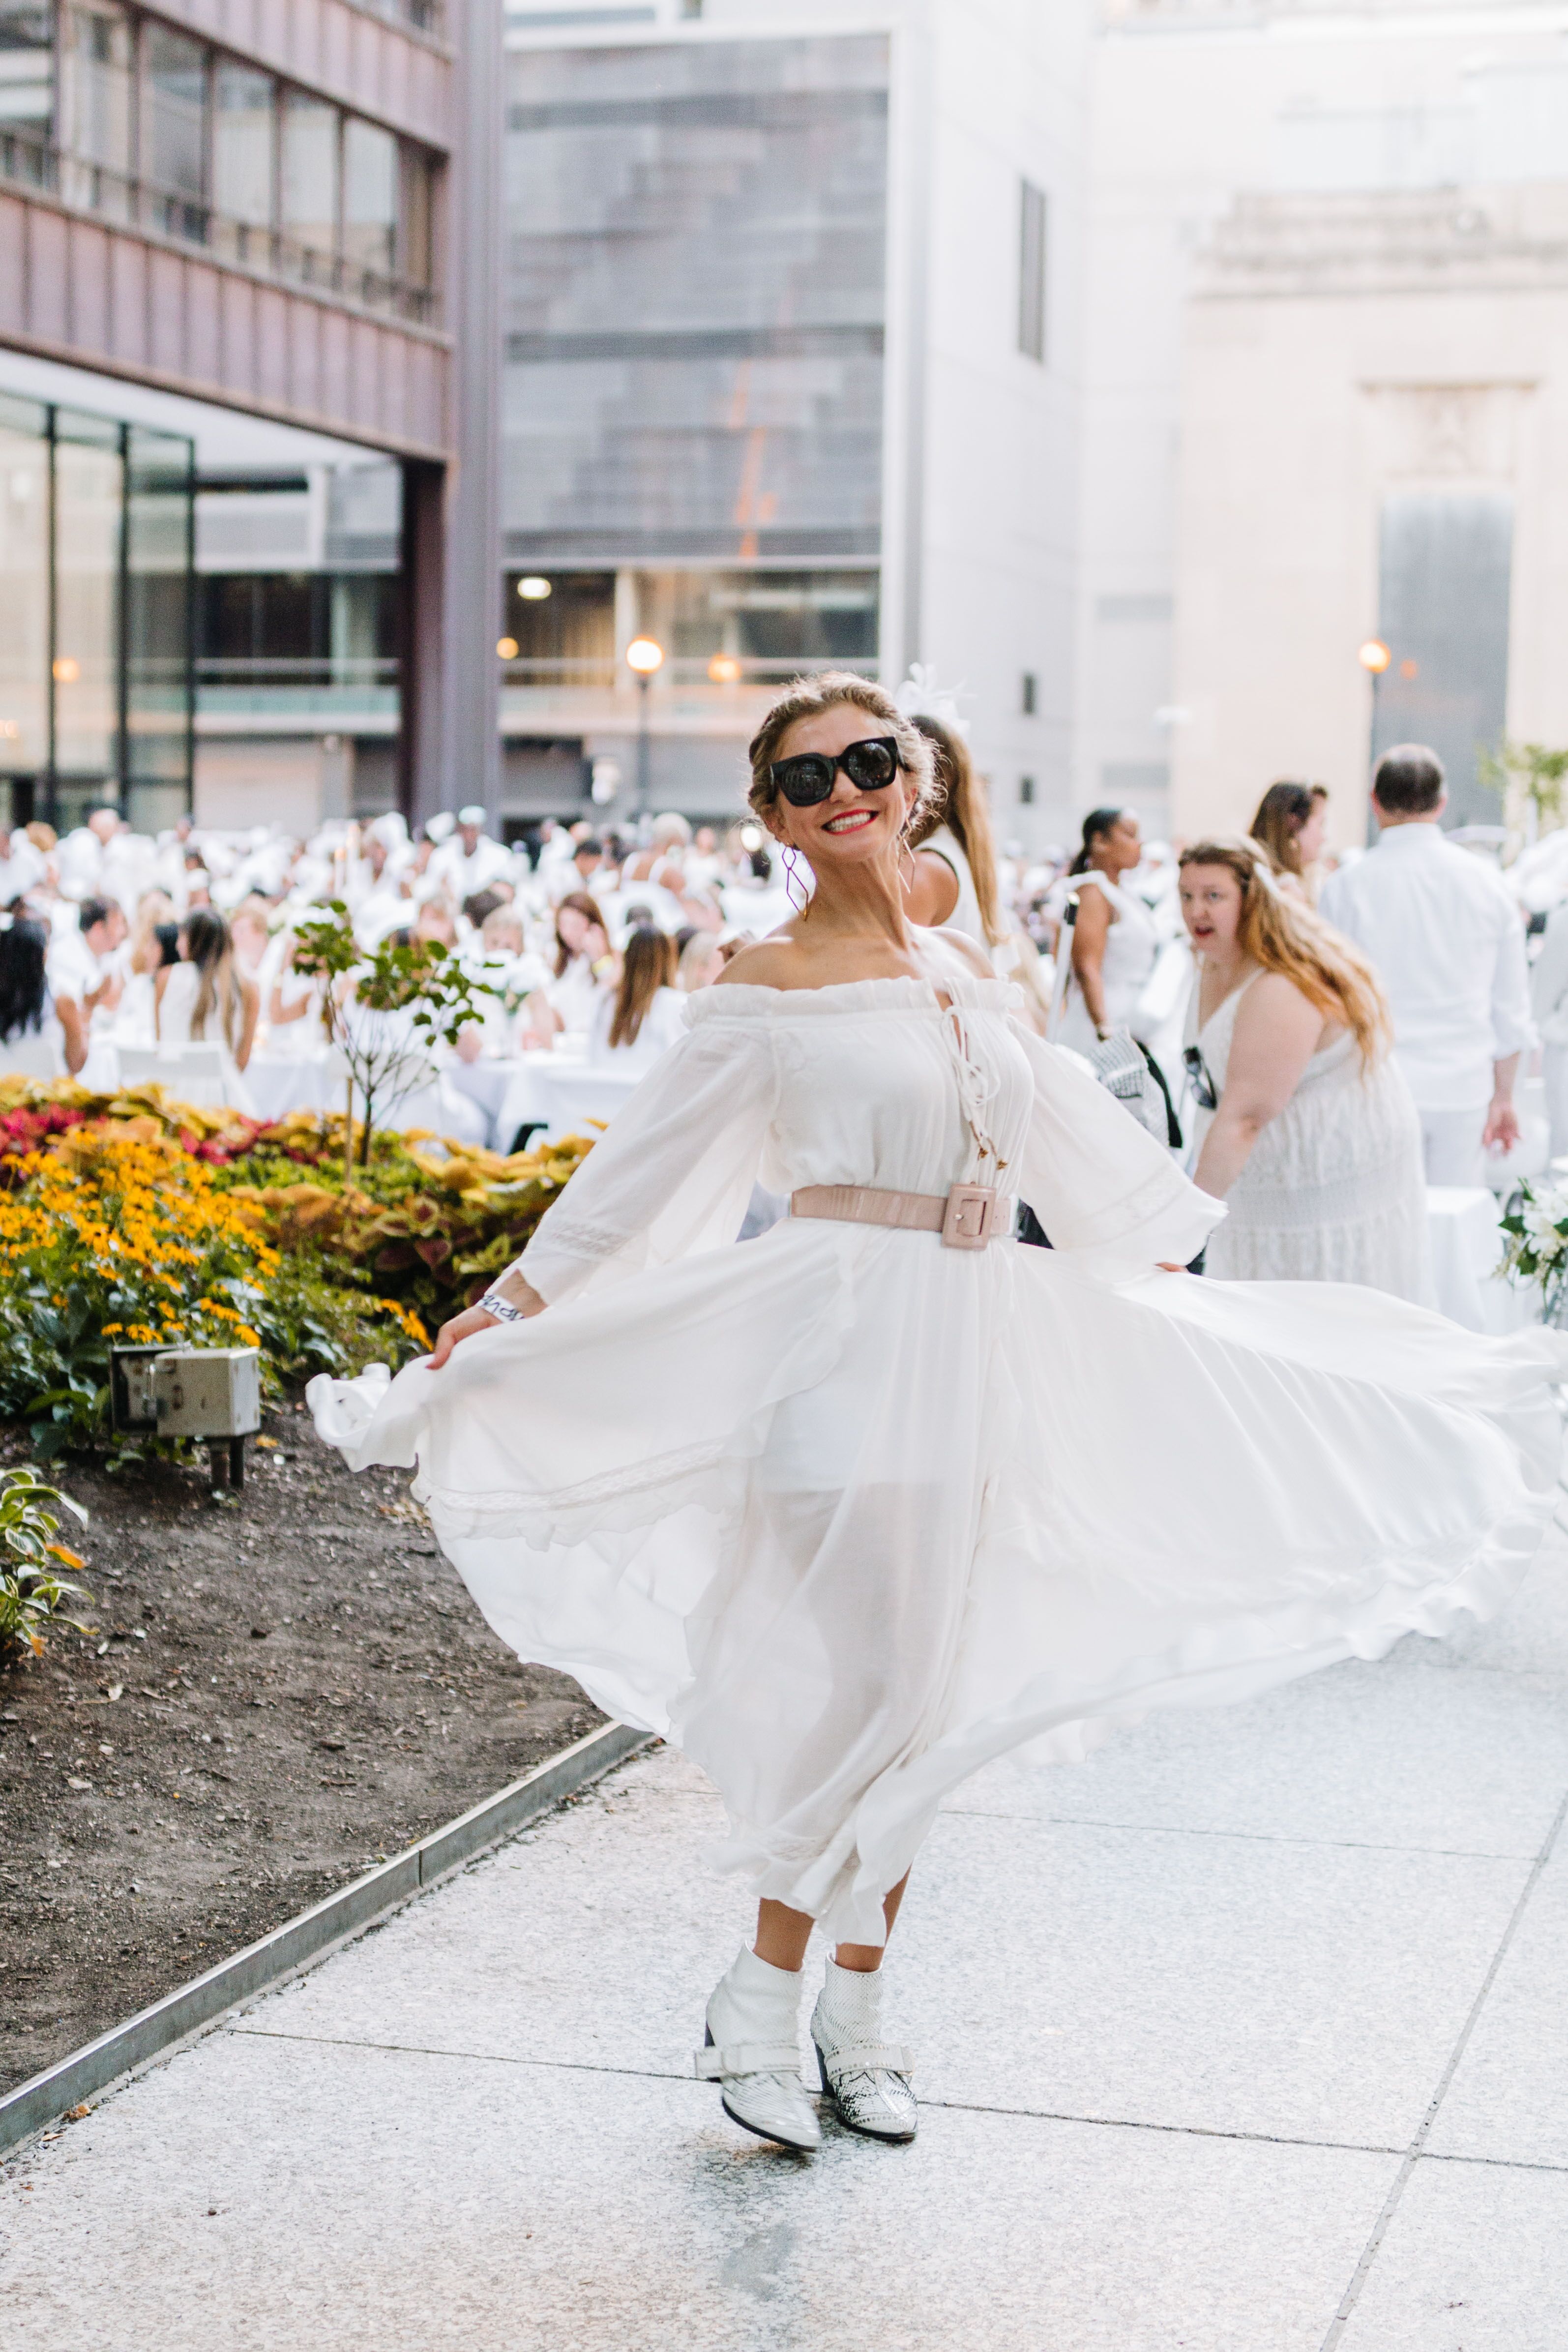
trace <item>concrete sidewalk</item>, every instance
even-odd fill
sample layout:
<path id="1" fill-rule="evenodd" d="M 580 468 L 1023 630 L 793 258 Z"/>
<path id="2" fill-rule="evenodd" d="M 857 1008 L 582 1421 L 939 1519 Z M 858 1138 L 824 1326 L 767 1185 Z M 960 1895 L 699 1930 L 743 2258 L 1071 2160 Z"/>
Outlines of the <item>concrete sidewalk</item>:
<path id="1" fill-rule="evenodd" d="M 668 1751 L 640 1761 L 8 2166 L 0 2201 L 0 2347 L 20 2352 L 1558 2352 L 1568 2340 L 1568 1570 L 1556 1547 L 1506 1619 L 1454 1646 L 1409 1641 L 1382 1667 L 1336 1669 L 1248 1708 L 1150 1722 L 1078 1770 L 995 1767 L 960 1792 L 922 1855 L 890 1964 L 895 2030 L 921 2053 L 922 2136 L 911 2149 L 883 2149 L 832 2128 L 816 2160 L 778 2155 L 733 2128 L 689 2069 L 707 1990 L 741 1939 L 748 1906 L 697 1859 L 722 1816 L 698 1775 Z"/>

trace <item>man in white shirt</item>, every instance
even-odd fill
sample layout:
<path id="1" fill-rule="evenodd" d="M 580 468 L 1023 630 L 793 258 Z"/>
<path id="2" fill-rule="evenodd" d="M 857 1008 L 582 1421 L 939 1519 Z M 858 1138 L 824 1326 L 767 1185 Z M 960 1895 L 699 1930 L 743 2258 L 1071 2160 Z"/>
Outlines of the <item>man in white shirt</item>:
<path id="1" fill-rule="evenodd" d="M 602 844 L 591 835 L 575 841 L 570 859 L 552 865 L 547 880 L 550 905 L 559 905 L 565 897 L 576 893 L 592 893 L 596 877 L 608 878 Z"/>
<path id="2" fill-rule="evenodd" d="M 89 899 L 80 906 L 78 925 L 72 928 L 68 910 L 62 903 L 53 912 L 47 961 L 47 980 L 52 999 L 74 1003 L 80 1012 L 84 1031 L 99 1004 L 112 1010 L 121 988 L 109 961 L 128 934 L 124 915 L 117 903 L 107 899 Z"/>
<path id="3" fill-rule="evenodd" d="M 1523 929 L 1519 911 L 1497 872 L 1445 839 L 1438 824 L 1446 801 L 1442 762 L 1426 747 L 1404 744 L 1384 754 L 1375 773 L 1372 805 L 1381 829 L 1377 845 L 1355 864 L 1329 877 L 1319 902 L 1322 915 L 1362 948 L 1378 972 L 1392 1009 L 1396 1055 L 1420 1112 L 1427 1181 L 1469 1187 L 1484 1181 L 1484 1151 L 1511 1149 L 1520 1136 L 1512 1093 L 1521 1055 L 1534 1042 Z"/>
<path id="4" fill-rule="evenodd" d="M 22 830 L 0 827 L 0 911 L 5 908 L 44 879 L 47 870 L 45 859 Z"/>
<path id="5" fill-rule="evenodd" d="M 509 850 L 483 833 L 486 813 L 482 806 L 476 804 L 463 808 L 457 814 L 455 835 L 436 850 L 429 869 L 456 905 L 486 889 L 496 880 L 515 881 L 514 856 Z"/>

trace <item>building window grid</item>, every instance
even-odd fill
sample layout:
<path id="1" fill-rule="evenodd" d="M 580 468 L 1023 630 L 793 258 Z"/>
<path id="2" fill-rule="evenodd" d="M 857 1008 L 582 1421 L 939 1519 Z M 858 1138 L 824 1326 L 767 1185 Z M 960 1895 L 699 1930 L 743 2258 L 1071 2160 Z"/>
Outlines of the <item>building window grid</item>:
<path id="1" fill-rule="evenodd" d="M 178 243 L 200 245 L 247 268 L 329 290 L 369 309 L 392 311 L 416 323 L 433 323 L 437 314 L 430 226 L 432 152 L 213 44 L 190 40 L 129 5 L 115 11 L 128 27 L 129 99 L 125 169 L 55 140 L 67 79 L 66 19 L 78 14 L 67 2 L 52 8 L 51 107 L 47 137 L 0 125 L 0 176 L 58 195 L 68 204 L 141 226 Z M 266 82 L 270 89 L 270 218 L 267 224 L 233 218 L 214 203 L 218 83 L 225 72 Z M 331 251 L 289 236 L 283 217 L 283 127 L 290 100 L 329 107 L 334 117 L 334 205 Z M 157 142 L 148 122 L 156 96 L 148 60 L 150 35 L 186 45 L 199 56 L 200 194 L 142 169 Z M 344 150 L 350 124 L 392 140 L 392 268 L 383 270 L 356 263 L 345 247 Z M 403 9 L 390 5 L 372 12 L 400 17 Z"/>

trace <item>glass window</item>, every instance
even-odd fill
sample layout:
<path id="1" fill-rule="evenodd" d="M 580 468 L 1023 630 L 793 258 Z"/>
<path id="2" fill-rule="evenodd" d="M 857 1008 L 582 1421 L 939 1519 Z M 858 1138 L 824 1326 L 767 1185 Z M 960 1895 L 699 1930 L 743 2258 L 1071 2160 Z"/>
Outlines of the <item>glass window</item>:
<path id="1" fill-rule="evenodd" d="M 149 831 L 172 823 L 187 804 L 191 755 L 190 667 L 192 613 L 190 534 L 193 450 L 190 440 L 134 424 L 128 427 L 125 526 L 125 812 L 134 825 Z"/>
<path id="2" fill-rule="evenodd" d="M 213 198 L 215 242 L 226 255 L 243 260 L 263 263 L 268 257 L 277 152 L 277 88 L 270 76 L 245 67 L 220 62 L 214 72 L 213 89 Z"/>
<path id="3" fill-rule="evenodd" d="M 46 771 L 48 758 L 48 449 L 46 410 L 0 394 L 0 777 L 36 776 Z"/>
<path id="4" fill-rule="evenodd" d="M 149 22 L 143 35 L 141 179 L 151 191 L 152 224 L 174 235 L 204 239 L 206 232 L 205 180 L 207 53 L 201 45 Z"/>
<path id="5" fill-rule="evenodd" d="M 280 220 L 292 266 L 308 277 L 329 278 L 337 246 L 339 192 L 340 115 L 335 106 L 291 89 L 284 94 L 281 126 Z"/>
<path id="6" fill-rule="evenodd" d="M 351 117 L 345 121 L 343 146 L 343 247 L 345 261 L 353 269 L 389 278 L 395 270 L 398 181 L 397 142 L 391 133 Z"/>
<path id="7" fill-rule="evenodd" d="M 128 11 L 115 0 L 86 0 L 65 10 L 61 28 L 61 96 L 59 144 L 66 157 L 60 184 L 67 199 L 122 215 L 129 210 L 129 176 L 132 164 L 134 35 Z"/>
<path id="8" fill-rule="evenodd" d="M 97 784 L 117 774 L 119 740 L 119 662 L 118 601 L 123 482 L 119 428 L 104 420 L 57 412 L 55 491 L 57 551 L 54 676 L 57 770 L 61 784 Z"/>
<path id="9" fill-rule="evenodd" d="M 397 271 L 414 289 L 430 289 L 434 284 L 433 226 L 434 163 L 426 152 L 404 143 L 400 157 L 401 195 Z"/>
<path id="10" fill-rule="evenodd" d="M 52 10 L 49 6 L 5 5 L 0 0 L 0 166 L 8 175 L 39 179 L 46 175 L 45 152 L 52 140 L 54 113 L 54 63 Z"/>

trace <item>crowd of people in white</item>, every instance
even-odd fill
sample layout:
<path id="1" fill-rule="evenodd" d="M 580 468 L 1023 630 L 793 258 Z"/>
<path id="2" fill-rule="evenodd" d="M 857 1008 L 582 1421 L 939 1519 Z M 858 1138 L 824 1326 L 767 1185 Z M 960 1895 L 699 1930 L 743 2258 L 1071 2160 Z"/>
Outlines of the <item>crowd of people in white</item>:
<path id="1" fill-rule="evenodd" d="M 1324 786 L 1284 782 L 1269 787 L 1247 833 L 1180 845 L 1145 843 L 1131 810 L 1092 811 L 1075 856 L 998 848 L 956 713 L 917 678 L 900 703 L 931 744 L 939 793 L 905 863 L 910 920 L 962 933 L 1022 989 L 1028 1021 L 1124 1095 L 1147 1095 L 1150 1123 L 1229 1213 L 1207 1253 L 1215 1277 L 1357 1280 L 1419 1302 L 1433 1299 L 1426 1188 L 1502 1187 L 1568 1149 L 1568 832 L 1550 834 L 1504 868 L 1495 841 L 1445 832 L 1442 766 L 1418 745 L 1385 754 L 1374 779 L 1375 847 L 1330 850 Z M 745 814 L 723 830 L 667 813 L 628 830 L 546 820 L 513 845 L 492 839 L 476 805 L 409 830 L 401 815 L 326 824 L 307 841 L 273 827 L 241 835 L 182 824 L 152 840 L 102 808 L 60 839 L 41 824 L 0 833 L 0 1069 L 109 1085 L 153 1075 L 267 1118 L 342 1102 L 323 1018 L 323 982 L 294 970 L 298 922 L 340 901 L 366 952 L 386 940 L 441 941 L 486 987 L 482 1015 L 436 1056 L 393 1120 L 509 1150 L 521 1133 L 605 1115 L 685 1029 L 687 998 L 713 982 L 737 950 L 778 929 L 811 893 L 811 874 Z M 1539 1047 L 1550 1129 L 1522 1135 L 1516 1097 Z M 587 1092 L 530 1087 L 540 1072 L 580 1075 Z"/>

